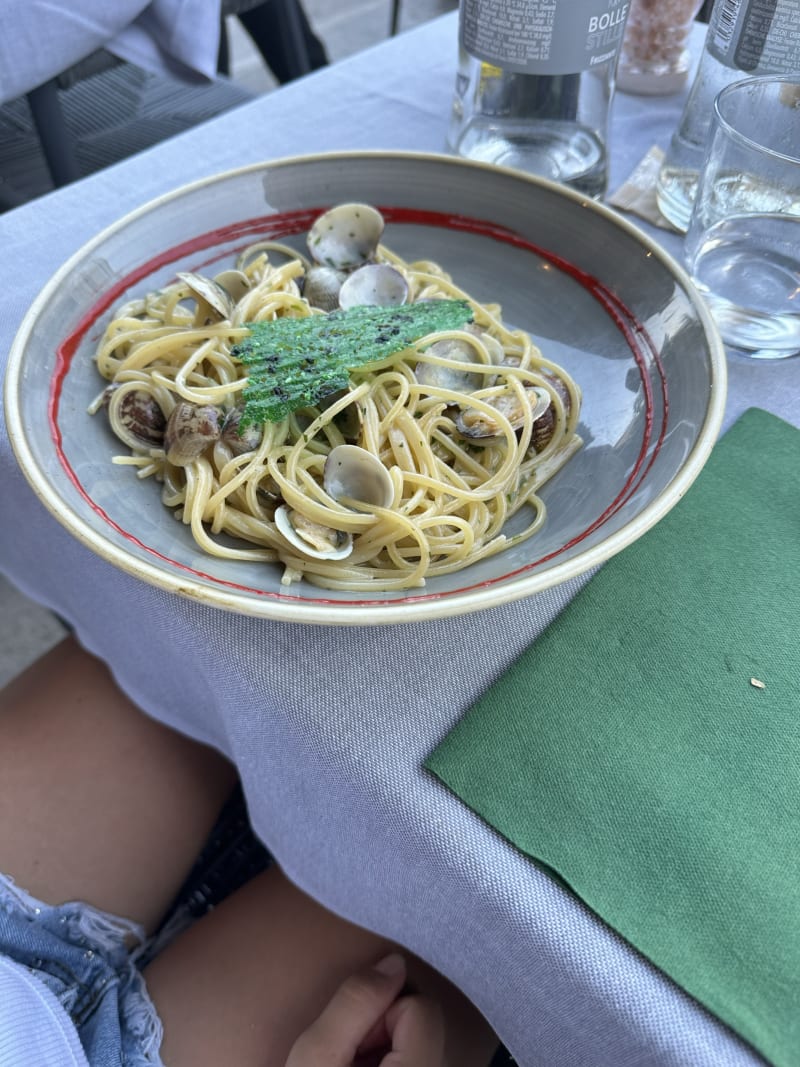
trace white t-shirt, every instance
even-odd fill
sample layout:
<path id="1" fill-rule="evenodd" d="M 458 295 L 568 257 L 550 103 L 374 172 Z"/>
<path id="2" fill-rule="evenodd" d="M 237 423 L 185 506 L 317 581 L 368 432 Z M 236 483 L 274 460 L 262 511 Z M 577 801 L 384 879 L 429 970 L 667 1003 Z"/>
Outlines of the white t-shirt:
<path id="1" fill-rule="evenodd" d="M 68 1014 L 47 986 L 24 966 L 0 955 L 0 1067 L 89 1067 L 75 1028 Z"/>

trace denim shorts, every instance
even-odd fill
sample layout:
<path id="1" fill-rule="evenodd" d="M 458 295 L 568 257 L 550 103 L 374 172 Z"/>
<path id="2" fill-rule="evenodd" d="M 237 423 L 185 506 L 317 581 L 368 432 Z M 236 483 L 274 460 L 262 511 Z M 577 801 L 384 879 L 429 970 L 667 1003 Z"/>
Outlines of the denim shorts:
<path id="1" fill-rule="evenodd" d="M 49 988 L 72 1019 L 89 1063 L 94 1067 L 162 1067 L 159 1051 L 162 1038 L 162 1026 L 147 992 L 138 963 L 146 946 L 144 930 L 137 923 L 109 915 L 83 903 L 68 903 L 53 907 L 36 900 L 0 873 L 0 953 L 31 970 Z"/>

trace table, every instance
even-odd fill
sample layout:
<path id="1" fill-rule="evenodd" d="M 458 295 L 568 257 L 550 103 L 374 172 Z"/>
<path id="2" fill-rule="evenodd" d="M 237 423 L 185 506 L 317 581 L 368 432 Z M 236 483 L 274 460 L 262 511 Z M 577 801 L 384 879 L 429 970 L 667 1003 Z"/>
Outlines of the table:
<path id="1" fill-rule="evenodd" d="M 84 645 L 110 663 L 122 688 L 153 716 L 227 752 L 240 771 L 254 827 L 292 879 L 331 909 L 404 944 L 454 980 L 479 1005 L 522 1067 L 750 1067 L 760 1061 L 749 1049 L 421 770 L 422 760 L 491 681 L 537 636 L 582 583 L 577 580 L 520 602 L 459 619 L 382 628 L 311 628 L 229 615 L 148 587 L 89 554 L 43 510 L 26 485 L 4 435 L 0 437 L 0 464 L 6 520 L 0 527 L 0 564 L 14 584 L 70 621 Z M 370 147 L 442 151 L 456 63 L 456 18 L 450 14 L 295 83 L 102 172 L 1 217 L 0 359 L 34 294 L 58 265 L 99 229 L 162 191 L 226 168 L 295 153 Z M 619 94 L 614 108 L 611 187 L 618 185 L 653 142 L 665 145 L 679 115 L 681 98 L 639 99 Z M 800 359 L 765 365 L 731 356 L 726 428 L 746 407 L 756 404 L 800 424 Z M 673 254 L 681 252 L 678 236 L 650 230 Z M 404 668 L 413 664 L 416 687 L 407 687 Z"/>

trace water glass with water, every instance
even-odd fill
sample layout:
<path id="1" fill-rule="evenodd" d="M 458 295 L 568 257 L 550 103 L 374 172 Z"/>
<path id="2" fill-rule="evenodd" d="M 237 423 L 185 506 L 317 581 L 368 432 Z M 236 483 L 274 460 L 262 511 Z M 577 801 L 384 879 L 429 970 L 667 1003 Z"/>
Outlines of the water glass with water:
<path id="1" fill-rule="evenodd" d="M 753 358 L 783 358 L 800 353 L 800 81 L 770 75 L 739 81 L 723 89 L 715 99 L 712 127 L 685 245 L 686 263 L 695 283 L 707 301 L 725 343 Z"/>

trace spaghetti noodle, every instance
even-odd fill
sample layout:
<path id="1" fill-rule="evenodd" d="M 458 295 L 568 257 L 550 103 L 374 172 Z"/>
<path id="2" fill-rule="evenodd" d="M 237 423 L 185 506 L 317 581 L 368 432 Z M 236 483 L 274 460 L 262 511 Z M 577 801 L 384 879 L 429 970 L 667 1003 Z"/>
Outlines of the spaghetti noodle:
<path id="1" fill-rule="evenodd" d="M 95 353 L 98 372 L 110 383 L 90 410 L 106 409 L 111 427 L 129 451 L 113 460 L 161 483 L 161 499 L 190 530 L 199 547 L 213 556 L 283 565 L 283 584 L 302 579 L 333 590 L 400 590 L 421 587 L 427 578 L 459 570 L 533 536 L 546 521 L 546 508 L 538 492 L 582 444 L 576 430 L 580 407 L 580 388 L 562 368 L 545 358 L 527 334 L 503 324 L 500 306 L 474 301 L 436 262 L 405 261 L 378 242 L 360 260 L 392 269 L 404 303 L 457 299 L 468 303 L 473 321 L 458 329 L 434 331 L 385 359 L 349 369 L 347 387 L 281 417 L 242 429 L 249 375 L 236 350 L 251 334 L 248 324 L 328 314 L 310 300 L 312 274 L 320 265 L 287 245 L 264 241 L 240 254 L 235 267 L 208 280 L 190 274 L 117 309 Z M 378 463 L 382 488 L 377 498 L 362 489 L 364 468 Z M 328 264 L 335 286 L 366 268 Z M 336 492 L 330 474 L 332 450 L 337 449 Z M 348 483 L 349 464 L 359 468 Z"/>

